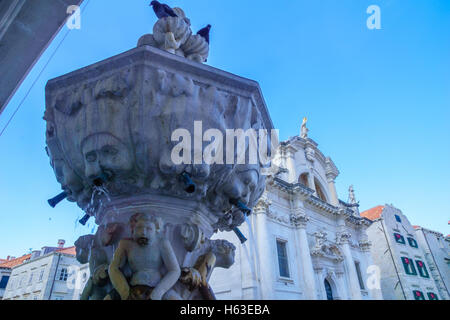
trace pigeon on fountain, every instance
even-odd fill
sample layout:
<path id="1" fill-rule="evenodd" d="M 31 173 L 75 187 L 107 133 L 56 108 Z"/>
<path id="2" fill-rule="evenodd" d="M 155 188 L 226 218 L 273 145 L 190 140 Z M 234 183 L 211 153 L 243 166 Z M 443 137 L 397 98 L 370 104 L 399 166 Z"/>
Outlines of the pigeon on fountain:
<path id="1" fill-rule="evenodd" d="M 207 26 L 201 29 L 197 32 L 197 34 L 204 38 L 209 45 L 209 35 L 211 27 L 211 26 L 209 23 Z"/>
<path id="2" fill-rule="evenodd" d="M 172 8 L 165 4 L 161 4 L 161 3 L 155 0 L 153 0 L 150 4 L 150 6 L 153 6 L 153 9 L 158 19 L 164 18 L 167 17 L 177 17 L 176 13 L 174 12 Z"/>

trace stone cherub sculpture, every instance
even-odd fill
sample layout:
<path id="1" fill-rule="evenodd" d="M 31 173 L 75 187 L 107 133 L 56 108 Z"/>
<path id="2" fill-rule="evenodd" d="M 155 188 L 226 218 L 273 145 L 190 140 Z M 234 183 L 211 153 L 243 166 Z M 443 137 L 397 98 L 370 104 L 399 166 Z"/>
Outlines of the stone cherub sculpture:
<path id="1" fill-rule="evenodd" d="M 173 249 L 169 241 L 162 236 L 163 224 L 161 219 L 146 213 L 137 213 L 130 218 L 130 223 L 132 238 L 128 239 L 122 239 L 119 243 L 109 268 L 109 274 L 112 284 L 122 300 L 151 300 L 172 299 L 180 299 L 174 291 L 169 291 L 178 280 L 181 273 L 179 265 Z M 129 282 L 121 270 L 127 262 L 132 271 L 132 275 Z M 165 273 L 161 271 L 164 267 Z"/>
<path id="2" fill-rule="evenodd" d="M 158 19 L 153 28 L 153 34 L 146 34 L 138 41 L 138 46 L 149 45 L 200 63 L 206 62 L 209 54 L 209 33 L 211 26 L 209 25 L 194 34 L 191 29 L 191 23 L 181 8 L 176 7 L 172 8 L 165 4 L 160 3 L 157 1 L 153 1 L 150 3 Z"/>
<path id="3" fill-rule="evenodd" d="M 225 240 L 213 240 L 205 239 L 197 225 L 184 225 L 181 232 L 185 247 L 190 252 L 195 252 L 199 255 L 192 267 L 183 267 L 181 275 L 180 282 L 187 286 L 191 296 L 196 294 L 195 290 L 198 289 L 201 298 L 207 300 L 215 300 L 215 296 L 211 288 L 208 283 L 209 279 L 215 267 L 228 268 L 234 263 L 234 259 L 236 247 L 231 243 Z"/>

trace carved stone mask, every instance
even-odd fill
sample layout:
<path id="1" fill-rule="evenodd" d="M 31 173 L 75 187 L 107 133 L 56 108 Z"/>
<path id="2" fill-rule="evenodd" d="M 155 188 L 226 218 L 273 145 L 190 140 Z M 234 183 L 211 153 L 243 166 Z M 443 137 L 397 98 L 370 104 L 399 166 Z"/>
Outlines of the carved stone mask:
<path id="1" fill-rule="evenodd" d="M 85 170 L 85 174 L 87 178 L 92 179 L 99 176 L 103 173 L 108 172 L 110 175 L 119 176 L 125 175 L 133 169 L 133 158 L 130 152 L 124 143 L 108 133 L 101 133 L 99 134 L 91 135 L 82 142 L 82 153 L 84 158 Z"/>
<path id="2" fill-rule="evenodd" d="M 244 203 L 248 204 L 252 193 L 253 193 L 258 183 L 258 174 L 254 169 L 246 171 L 235 173 L 231 176 L 231 178 L 224 188 L 224 193 L 231 199 L 238 199 Z"/>

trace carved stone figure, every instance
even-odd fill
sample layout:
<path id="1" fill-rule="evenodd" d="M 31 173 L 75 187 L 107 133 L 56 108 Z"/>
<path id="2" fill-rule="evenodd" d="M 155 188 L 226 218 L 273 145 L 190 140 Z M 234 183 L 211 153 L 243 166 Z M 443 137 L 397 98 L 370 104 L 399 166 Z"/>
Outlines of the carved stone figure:
<path id="1" fill-rule="evenodd" d="M 304 117 L 303 120 L 301 127 L 301 132 L 300 137 L 304 139 L 307 139 L 308 135 L 308 133 L 309 129 L 306 127 L 307 119 L 308 118 Z"/>
<path id="2" fill-rule="evenodd" d="M 180 268 L 176 257 L 172 247 L 168 240 L 161 236 L 161 232 L 163 228 L 162 220 L 148 214 L 142 213 L 136 213 L 130 220 L 130 225 L 132 232 L 132 239 L 122 239 L 119 243 L 109 268 L 109 274 L 113 285 L 119 294 L 122 300 L 161 300 L 163 297 L 177 281 L 180 275 Z M 132 273 L 131 279 L 128 281 L 120 269 L 125 266 L 125 263 L 129 263 Z M 160 271 L 163 267 L 167 270 L 164 274 Z"/>
<path id="3" fill-rule="evenodd" d="M 109 277 L 108 270 L 114 248 L 117 244 L 122 234 L 123 230 L 121 225 L 116 223 L 111 223 L 105 226 L 100 226 L 95 235 L 86 235 L 82 236 L 75 242 L 76 250 L 76 257 L 79 262 L 83 264 L 88 262 L 91 275 L 81 295 L 81 300 L 103 300 L 107 294 L 111 291 L 112 287 Z"/>
<path id="4" fill-rule="evenodd" d="M 259 85 L 255 82 L 188 60 L 205 61 L 209 48 L 204 37 L 192 34 L 189 20 L 181 9 L 173 8 L 175 16 L 162 17 L 156 24 L 153 35 L 146 35 L 140 39 L 138 47 L 49 81 L 46 86 L 46 109 L 45 114 L 47 151 L 57 179 L 70 201 L 74 201 L 88 216 L 92 216 L 98 226 L 97 234 L 79 240 L 80 261 L 89 261 L 92 278 L 83 295 L 85 299 L 149 298 L 156 299 L 201 298 L 196 288 L 193 293 L 175 275 L 182 267 L 205 270 L 205 266 L 218 266 L 220 254 L 213 250 L 208 239 L 219 230 L 232 231 L 241 224 L 264 190 L 265 182 L 261 162 L 248 164 L 250 146 L 248 140 L 240 148 L 237 142 L 230 160 L 211 146 L 222 138 L 225 145 L 228 130 L 265 130 L 269 132 L 273 127 Z M 136 213 L 150 214 L 164 223 L 142 217 L 138 219 L 147 231 L 143 237 L 149 239 L 148 244 L 143 243 L 130 229 L 125 227 Z M 212 132 L 216 134 L 208 141 L 202 139 Z M 243 155 L 247 155 L 243 164 L 236 160 Z M 254 141 L 258 153 L 259 141 Z M 184 225 L 196 226 L 184 230 Z M 204 161 L 213 157 L 216 161 Z M 187 177 L 191 188 L 186 186 Z M 199 144 L 195 137 L 201 137 Z"/>
<path id="5" fill-rule="evenodd" d="M 357 202 L 355 197 L 353 185 L 350 185 L 349 188 L 349 203 L 352 204 L 356 204 Z"/>
<path id="6" fill-rule="evenodd" d="M 202 298 L 206 300 L 215 300 L 215 296 L 211 288 L 208 283 L 208 281 L 215 267 L 228 268 L 234 263 L 235 247 L 233 244 L 225 240 L 208 240 L 206 253 L 200 256 L 192 267 L 186 267 L 182 269 L 182 276 L 180 277 L 180 281 L 187 286 L 191 292 L 198 289 Z"/>

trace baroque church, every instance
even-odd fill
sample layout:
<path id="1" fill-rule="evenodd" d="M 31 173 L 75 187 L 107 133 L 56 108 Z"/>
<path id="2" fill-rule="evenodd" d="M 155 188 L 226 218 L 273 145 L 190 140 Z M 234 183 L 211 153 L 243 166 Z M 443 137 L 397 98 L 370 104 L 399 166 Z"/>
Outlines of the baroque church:
<path id="1" fill-rule="evenodd" d="M 265 192 L 246 221 L 240 228 L 247 241 L 242 244 L 233 232 L 221 232 L 215 237 L 231 241 L 236 247 L 235 264 L 229 269 L 215 269 L 209 282 L 218 299 L 245 299 L 320 300 L 383 299 L 379 287 L 379 273 L 373 264 L 370 252 L 371 245 L 365 232 L 372 222 L 359 215 L 358 204 L 355 199 L 352 186 L 349 190 L 349 200 L 345 202 L 339 199 L 336 191 L 335 180 L 340 173 L 331 158 L 323 155 L 315 141 L 308 137 L 305 117 L 300 135 L 280 143 L 274 161 L 278 169 L 276 174 L 267 178 Z"/>

